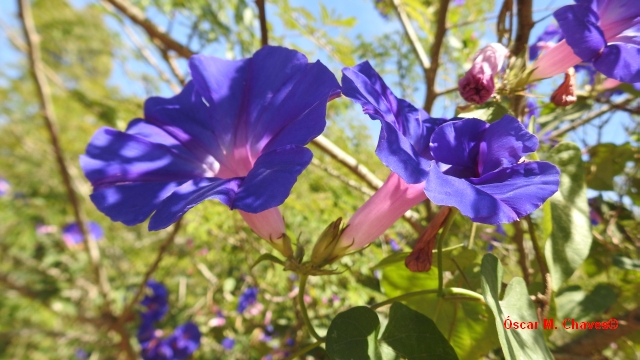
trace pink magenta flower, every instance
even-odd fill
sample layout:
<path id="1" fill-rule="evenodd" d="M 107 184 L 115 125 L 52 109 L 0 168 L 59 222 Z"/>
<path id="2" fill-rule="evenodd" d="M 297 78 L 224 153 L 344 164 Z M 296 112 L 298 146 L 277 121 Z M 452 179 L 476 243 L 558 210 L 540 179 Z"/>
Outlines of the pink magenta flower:
<path id="1" fill-rule="evenodd" d="M 459 91 L 461 95 L 467 102 L 481 104 L 487 101 L 493 94 L 495 90 L 494 78 L 498 71 L 501 69 L 508 54 L 508 50 L 502 45 L 498 43 L 492 43 L 481 49 L 475 56 L 472 67 L 468 71 L 459 81 Z"/>

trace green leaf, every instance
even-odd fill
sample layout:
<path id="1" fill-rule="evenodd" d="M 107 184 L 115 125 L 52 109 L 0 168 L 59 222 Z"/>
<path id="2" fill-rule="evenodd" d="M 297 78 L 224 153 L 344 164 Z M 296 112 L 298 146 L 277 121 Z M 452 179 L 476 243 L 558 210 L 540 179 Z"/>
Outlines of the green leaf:
<path id="1" fill-rule="evenodd" d="M 502 281 L 503 268 L 496 256 L 491 254 L 485 254 L 482 260 L 481 268 L 482 278 L 482 292 L 486 302 L 493 312 L 500 341 L 504 355 L 507 360 L 514 360 L 529 359 L 536 360 L 553 358 L 545 342 L 541 327 L 534 329 L 505 329 L 505 320 L 520 323 L 537 323 L 538 319 L 534 305 L 529 297 L 526 285 L 522 278 L 515 277 L 507 286 L 503 301 L 499 300 Z"/>
<path id="2" fill-rule="evenodd" d="M 560 144 L 551 150 L 547 160 L 557 165 L 561 171 L 559 191 L 550 200 L 553 226 L 549 240 L 545 245 L 545 254 L 552 280 L 552 288 L 557 291 L 561 286 L 585 260 L 589 253 L 592 241 L 591 229 L 584 176 L 584 168 L 580 148 L 572 143 L 566 142 Z"/>
<path id="3" fill-rule="evenodd" d="M 613 265 L 614 265 L 619 268 L 627 270 L 633 270 L 640 271 L 640 260 L 627 258 L 628 257 L 618 256 L 614 256 L 613 259 Z"/>
<path id="4" fill-rule="evenodd" d="M 436 324 L 428 317 L 398 302 L 391 304 L 389 315 L 389 321 L 380 340 L 385 342 L 403 358 L 410 360 L 429 359 L 445 360 L 458 358 L 453 348 L 438 329 Z"/>
<path id="5" fill-rule="evenodd" d="M 488 353 L 499 345 L 497 334 L 491 320 L 492 316 L 490 310 L 482 303 L 466 301 L 449 301 L 439 298 L 434 294 L 412 297 L 402 302 L 432 319 L 436 324 L 441 333 L 445 336 L 461 360 L 477 360 Z M 397 263 L 384 268 L 382 272 L 381 287 L 389 298 L 416 291 L 430 289 L 437 289 L 438 284 L 437 269 L 433 268 L 428 273 L 414 273 L 405 268 L 404 263 Z M 464 269 L 468 277 L 472 276 L 470 269 Z"/>
<path id="6" fill-rule="evenodd" d="M 560 291 L 556 296 L 557 315 L 560 320 L 570 318 L 576 321 L 587 321 L 592 319 L 597 315 L 602 313 L 616 302 L 617 298 L 616 290 L 609 285 L 599 284 L 589 293 L 582 290 L 580 286 L 571 286 Z"/>
<path id="7" fill-rule="evenodd" d="M 410 253 L 411 252 L 396 252 L 382 259 L 382 260 L 372 267 L 372 270 L 376 270 L 381 269 L 396 263 L 403 262 L 404 262 Z"/>
<path id="8" fill-rule="evenodd" d="M 508 114 L 508 109 L 503 105 L 499 102 L 493 101 L 489 101 L 485 103 L 474 108 L 474 110 L 458 114 L 459 117 L 470 118 L 475 118 L 483 120 L 491 123 L 500 119 L 505 115 Z"/>
<path id="9" fill-rule="evenodd" d="M 594 146 L 589 149 L 590 161 L 587 165 L 587 186 L 592 189 L 601 191 L 614 190 L 614 177 L 623 172 L 627 162 L 632 161 L 636 150 L 628 142 L 622 145 L 618 145 L 610 143 L 604 143 Z"/>
<path id="10" fill-rule="evenodd" d="M 336 316 L 331 323 L 327 332 L 326 341 L 326 350 L 332 360 L 370 359 L 380 359 L 380 354 L 376 339 L 380 326 L 380 322 L 376 313 L 368 307 L 364 306 L 361 306 L 352 308 L 341 313 Z"/>

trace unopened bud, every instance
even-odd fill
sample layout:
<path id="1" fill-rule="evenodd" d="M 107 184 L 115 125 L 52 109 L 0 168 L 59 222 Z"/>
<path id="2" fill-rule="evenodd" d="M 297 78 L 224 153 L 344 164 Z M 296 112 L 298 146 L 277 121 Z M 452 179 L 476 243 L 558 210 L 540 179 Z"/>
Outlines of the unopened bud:
<path id="1" fill-rule="evenodd" d="M 466 73 L 459 81 L 459 91 L 461 95 L 467 102 L 481 104 L 487 101 L 493 94 L 495 90 L 494 78 L 498 71 L 501 69 L 508 54 L 508 50 L 502 45 L 498 43 L 492 43 L 481 49 L 475 56 L 472 67 Z"/>
<path id="2" fill-rule="evenodd" d="M 565 78 L 563 83 L 555 90 L 551 96 L 550 101 L 555 105 L 559 107 L 565 107 L 575 103 L 577 99 L 575 92 L 576 84 L 576 74 L 574 68 L 569 68 L 565 73 Z"/>
<path id="3" fill-rule="evenodd" d="M 318 268 L 332 263 L 339 258 L 344 255 L 348 247 L 342 246 L 338 246 L 340 237 L 344 229 L 341 225 L 342 218 L 338 218 L 337 220 L 329 224 L 319 237 L 312 251 L 311 258 L 311 263 Z"/>

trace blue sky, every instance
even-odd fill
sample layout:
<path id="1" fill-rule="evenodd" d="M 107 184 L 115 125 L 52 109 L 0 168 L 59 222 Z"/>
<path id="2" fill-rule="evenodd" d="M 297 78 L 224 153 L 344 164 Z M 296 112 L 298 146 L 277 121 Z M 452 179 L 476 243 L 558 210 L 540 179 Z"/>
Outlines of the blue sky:
<path id="1" fill-rule="evenodd" d="M 389 21 L 382 18 L 376 10 L 372 0 L 323 0 L 326 7 L 345 17 L 353 17 L 357 19 L 356 24 L 348 35 L 354 37 L 358 35 L 378 34 L 393 31 L 400 28 L 398 21 Z M 144 72 L 156 77 L 155 71 L 143 61 L 128 61 L 124 63 L 118 63 L 114 69 L 110 82 L 114 85 L 118 85 L 125 91 L 143 97 L 149 96 L 143 84 L 130 81 L 131 74 Z M 571 4 L 572 0 L 534 0 L 534 20 L 544 19 L 534 27 L 531 38 L 534 39 L 541 33 L 552 18 L 547 16 L 551 14 L 554 9 L 564 5 Z M 626 135 L 622 126 L 630 121 L 629 115 L 622 113 L 617 113 L 604 130 L 603 141 L 619 143 L 626 141 Z M 6 64 L 18 62 L 22 55 L 16 52 L 11 46 L 5 36 L 0 36 L 0 65 L 5 73 L 11 74 L 11 70 Z M 0 1 L 0 19 L 19 31 L 17 19 L 16 1 Z M 314 14 L 318 14 L 320 8 L 317 1 L 303 0 L 290 0 L 291 5 L 305 7 Z M 443 113 L 445 108 L 437 104 L 433 111 L 435 116 L 452 116 L 453 114 Z M 582 135 L 587 139 L 587 143 L 593 143 L 595 139 L 595 131 L 588 130 Z M 495 41 L 495 35 L 490 31 L 481 39 L 483 43 L 489 43 Z M 370 127 L 373 139 L 377 137 L 377 122 L 370 122 L 365 119 Z M 153 95 L 171 96 L 173 91 L 167 86 L 162 86 L 159 94 Z M 96 2 L 88 0 L 71 0 L 74 5 L 79 7 Z M 106 23 L 116 31 L 122 32 L 116 20 L 108 19 Z M 224 56 L 222 48 L 211 48 L 206 51 L 219 56 Z M 551 84 L 543 85 L 540 89 L 546 92 L 559 80 L 551 80 Z M 282 33 L 282 28 L 274 20 L 273 24 L 275 33 Z M 489 30 L 494 30 L 495 20 L 489 20 L 487 26 Z M 268 5 L 267 12 L 275 10 L 272 5 Z M 422 94 L 416 94 L 415 99 L 423 99 Z M 301 45 L 309 40 L 300 37 Z M 183 60 L 182 65 L 186 74 L 186 64 Z M 487 17 L 496 14 L 496 9 Z M 160 18 L 151 13 L 151 18 Z M 125 34 L 122 39 L 128 39 Z M 331 69 L 337 72 L 340 69 Z M 160 26 L 165 25 L 159 21 Z M 579 140 L 575 136 L 573 140 Z"/>

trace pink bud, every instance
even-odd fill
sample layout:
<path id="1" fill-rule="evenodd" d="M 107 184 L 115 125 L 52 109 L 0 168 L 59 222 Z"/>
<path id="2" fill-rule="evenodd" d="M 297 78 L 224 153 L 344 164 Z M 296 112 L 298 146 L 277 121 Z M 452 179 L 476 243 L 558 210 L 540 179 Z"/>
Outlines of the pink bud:
<path id="1" fill-rule="evenodd" d="M 467 72 L 459 81 L 459 91 L 462 97 L 467 101 L 473 103 L 481 104 L 487 101 L 493 94 L 495 90 L 494 77 L 501 68 L 508 54 L 508 49 L 498 43 L 492 43 L 481 49 L 476 55 L 474 59 L 473 64 Z"/>

